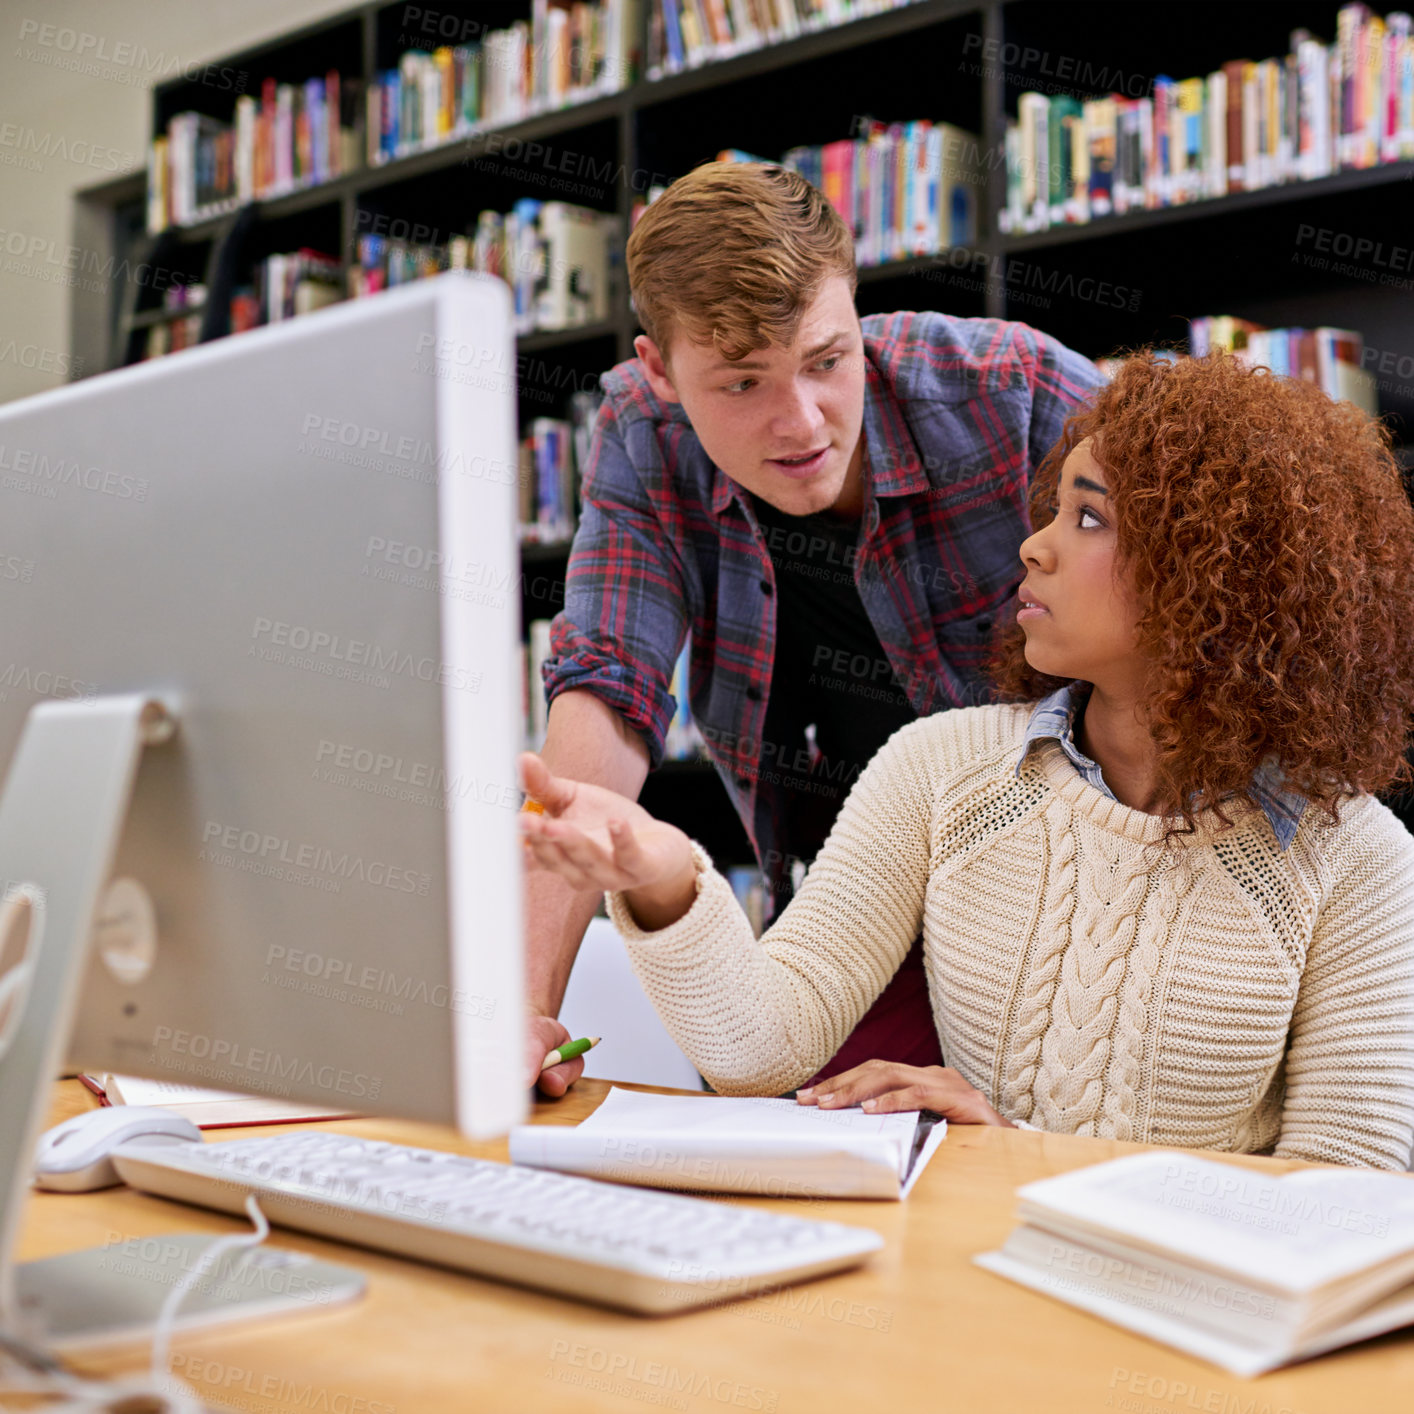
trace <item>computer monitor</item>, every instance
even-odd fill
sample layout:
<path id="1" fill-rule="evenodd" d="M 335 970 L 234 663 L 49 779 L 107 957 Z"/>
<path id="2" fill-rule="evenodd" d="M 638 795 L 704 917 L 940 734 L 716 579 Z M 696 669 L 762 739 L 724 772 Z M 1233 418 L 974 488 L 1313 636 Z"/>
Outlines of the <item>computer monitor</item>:
<path id="1" fill-rule="evenodd" d="M 44 393 L 0 409 L 0 765 L 10 763 L 0 807 L 0 875 L 9 896 L 0 918 L 0 1012 L 0 1263 L 6 1263 L 34 1146 L 59 1066 L 154 1077 L 371 1113 L 453 1123 L 472 1137 L 503 1133 L 524 1114 L 520 844 L 514 759 L 523 742 L 514 335 L 508 289 L 497 279 L 457 272 Z"/>

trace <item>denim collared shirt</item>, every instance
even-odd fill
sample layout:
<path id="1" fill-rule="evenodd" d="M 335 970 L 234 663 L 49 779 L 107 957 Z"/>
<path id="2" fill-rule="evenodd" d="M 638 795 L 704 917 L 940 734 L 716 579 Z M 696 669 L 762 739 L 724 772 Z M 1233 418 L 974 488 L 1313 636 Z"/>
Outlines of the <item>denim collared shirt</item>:
<path id="1" fill-rule="evenodd" d="M 1030 716 L 1016 766 L 1017 777 L 1033 743 L 1042 738 L 1055 738 L 1083 778 L 1110 799 L 1118 799 L 1103 779 L 1100 767 L 1080 750 L 1074 739 L 1074 724 L 1077 711 L 1088 695 L 1080 683 L 1070 683 L 1037 703 Z M 1280 791 L 1280 771 L 1271 763 L 1258 769 L 1252 780 L 1252 795 L 1271 823 L 1280 848 L 1284 851 L 1292 843 L 1307 801 L 1300 794 Z"/>
<path id="2" fill-rule="evenodd" d="M 691 632 L 689 692 L 693 718 L 769 876 L 781 873 L 784 797 L 765 726 L 778 628 L 775 577 L 767 539 L 747 494 L 708 457 L 680 404 L 657 399 L 637 358 L 602 375 L 605 400 L 595 423 L 582 486 L 582 515 L 568 563 L 565 607 L 552 624 L 552 655 L 542 670 L 548 700 L 567 690 L 587 690 L 609 705 L 643 738 L 656 768 L 675 705 L 669 686 L 684 637 Z M 862 318 L 865 371 L 863 421 L 865 502 L 856 548 L 840 571 L 851 575 L 899 684 L 919 715 L 987 701 L 986 658 L 994 620 L 1014 596 L 1024 571 L 1017 550 L 1031 532 L 1027 494 L 1033 471 L 1060 435 L 1065 419 L 1104 378 L 1088 360 L 1026 323 L 959 318 L 933 312 L 899 312 Z"/>

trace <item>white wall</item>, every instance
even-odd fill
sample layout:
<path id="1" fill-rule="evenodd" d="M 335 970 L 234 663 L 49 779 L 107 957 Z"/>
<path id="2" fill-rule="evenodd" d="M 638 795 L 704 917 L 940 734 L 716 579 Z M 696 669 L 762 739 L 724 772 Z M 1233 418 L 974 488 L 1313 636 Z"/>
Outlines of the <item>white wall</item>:
<path id="1" fill-rule="evenodd" d="M 62 280 L 78 278 L 83 255 L 73 255 L 73 193 L 111 179 L 121 170 L 145 169 L 153 85 L 323 17 L 350 10 L 349 0 L 0 0 L 0 403 L 67 382 L 71 288 Z M 255 74 L 250 85 L 257 92 L 261 75 Z"/>

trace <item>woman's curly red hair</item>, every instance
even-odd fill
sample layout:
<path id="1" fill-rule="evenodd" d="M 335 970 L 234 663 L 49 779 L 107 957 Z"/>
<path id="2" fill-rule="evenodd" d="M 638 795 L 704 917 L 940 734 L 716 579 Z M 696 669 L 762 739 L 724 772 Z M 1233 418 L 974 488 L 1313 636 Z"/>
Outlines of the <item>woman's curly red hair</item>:
<path id="1" fill-rule="evenodd" d="M 1147 349 L 1124 360 L 1112 380 L 1072 417 L 1032 480 L 1031 522 L 1046 524 L 1065 458 L 1084 437 L 1107 476 L 1116 526 L 1116 573 L 1128 575 L 1144 611 L 1138 626 L 1139 649 L 1151 663 L 1146 706 L 1158 757 L 1158 793 L 1190 833 L 1201 810 L 1213 807 L 1224 822 L 1223 799 L 1248 798 L 1254 770 L 1272 755 L 1285 773 L 1284 789 L 1296 790 L 1338 822 L 1337 801 L 1410 781 L 1405 747 L 1414 718 L 1414 516 L 1385 427 L 1347 402 L 1334 402 L 1311 383 L 1271 375 L 1220 353 L 1168 361 Z M 999 701 L 1032 701 L 1065 684 L 1030 667 L 1013 611 L 999 631 L 990 669 Z"/>

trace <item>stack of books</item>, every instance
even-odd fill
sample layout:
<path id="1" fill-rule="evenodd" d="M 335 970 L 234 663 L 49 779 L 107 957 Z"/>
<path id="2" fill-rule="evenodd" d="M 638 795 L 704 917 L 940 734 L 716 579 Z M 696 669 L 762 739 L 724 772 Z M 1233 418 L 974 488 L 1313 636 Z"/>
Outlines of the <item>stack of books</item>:
<path id="1" fill-rule="evenodd" d="M 616 91 L 634 82 L 640 73 L 641 0 L 604 0 L 598 4 L 577 0 L 532 0 L 531 18 L 488 33 L 478 43 L 404 52 L 396 67 L 379 72 L 367 92 L 366 154 L 369 165 L 376 165 L 498 125 Z"/>
<path id="2" fill-rule="evenodd" d="M 472 234 L 454 236 L 446 246 L 418 244 L 366 233 L 357 239 L 357 265 L 351 272 L 351 292 L 356 298 L 448 269 L 467 269 L 500 276 L 513 288 L 516 332 L 568 329 L 605 320 L 610 316 L 611 269 L 621 244 L 618 217 L 563 203 L 524 198 L 509 212 L 481 211 Z"/>
<path id="3" fill-rule="evenodd" d="M 895 8 L 915 0 L 652 0 L 649 19 L 647 77 L 652 81 L 692 67 Z"/>
<path id="4" fill-rule="evenodd" d="M 999 217 L 1002 231 L 1024 233 L 1145 209 L 1154 209 L 1414 158 L 1414 35 L 1409 14 L 1395 11 L 1382 20 L 1363 4 L 1347 4 L 1338 12 L 1335 43 L 1326 44 L 1303 29 L 1293 31 L 1286 57 L 1230 61 L 1206 76 L 1180 80 L 1155 76 L 1148 96 L 1111 95 L 1083 100 L 1068 94 L 1023 93 L 1006 136 L 1007 202 Z"/>
<path id="5" fill-rule="evenodd" d="M 1177 1152 L 1154 1151 L 1120 1158 L 1022 1186 L 1017 1193 L 1020 1224 L 1000 1250 L 975 1257 L 981 1267 L 1247 1378 L 1414 1322 L 1414 1184 L 1408 1176 L 1351 1168 L 1312 1168 L 1282 1176 Z"/>
<path id="6" fill-rule="evenodd" d="M 361 82 L 332 71 L 299 84 L 279 83 L 271 77 L 264 80 L 259 101 L 247 93 L 238 96 L 231 124 L 197 112 L 178 113 L 169 121 L 166 133 L 154 139 L 149 151 L 146 226 L 151 235 L 172 226 L 193 224 L 230 211 L 252 200 L 270 198 L 330 180 L 357 167 Z"/>
<path id="7" fill-rule="evenodd" d="M 823 145 L 793 148 L 785 154 L 782 164 L 798 172 L 822 191 L 855 235 L 856 263 L 863 267 L 975 244 L 977 237 L 977 188 L 985 176 L 978 137 L 946 123 L 923 120 L 888 123 L 862 117 L 856 124 L 860 136 Z"/>

